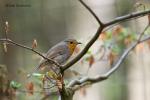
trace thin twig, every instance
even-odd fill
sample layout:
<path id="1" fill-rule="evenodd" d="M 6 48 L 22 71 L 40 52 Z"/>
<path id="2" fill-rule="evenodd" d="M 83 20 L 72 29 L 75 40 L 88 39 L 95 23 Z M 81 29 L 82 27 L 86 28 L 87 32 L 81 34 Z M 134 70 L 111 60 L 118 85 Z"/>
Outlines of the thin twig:
<path id="1" fill-rule="evenodd" d="M 36 93 L 47 93 L 47 91 L 41 90 L 28 90 L 22 89 L 18 89 L 15 91 L 22 93 L 27 93 L 31 92 Z M 51 94 L 55 94 L 59 92 L 57 91 L 51 91 Z"/>
<path id="2" fill-rule="evenodd" d="M 141 34 L 140 33 L 138 38 L 137 41 L 140 41 L 142 37 L 143 36 L 145 31 L 149 28 L 149 23 L 144 29 L 144 33 L 143 31 Z"/>
<path id="3" fill-rule="evenodd" d="M 17 46 L 31 51 L 37 54 L 45 59 L 59 67 L 62 66 L 53 60 L 46 57 L 39 52 L 32 48 L 18 43 L 9 39 L 0 39 L 0 41 L 5 42 L 7 42 Z"/>
<path id="4" fill-rule="evenodd" d="M 119 23 L 123 21 L 132 20 L 130 19 L 142 17 L 148 15 L 150 12 L 150 10 L 146 10 L 146 11 L 137 12 L 129 14 L 119 17 L 118 17 L 115 19 L 111 21 L 104 24 L 106 27 Z"/>

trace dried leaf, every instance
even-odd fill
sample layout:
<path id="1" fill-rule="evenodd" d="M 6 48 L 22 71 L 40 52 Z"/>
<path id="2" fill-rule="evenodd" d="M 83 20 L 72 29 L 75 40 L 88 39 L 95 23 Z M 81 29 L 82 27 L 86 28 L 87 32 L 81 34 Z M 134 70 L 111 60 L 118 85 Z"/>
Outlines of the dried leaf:
<path id="1" fill-rule="evenodd" d="M 89 59 L 89 66 L 91 67 L 95 61 L 94 56 L 92 54 Z"/>
<path id="2" fill-rule="evenodd" d="M 144 48 L 144 43 L 141 43 L 137 45 L 135 49 L 136 51 L 136 53 L 142 52 Z"/>
<path id="3" fill-rule="evenodd" d="M 7 44 L 5 43 L 3 43 L 4 50 L 5 54 L 8 50 L 7 49 Z"/>
<path id="4" fill-rule="evenodd" d="M 124 43 L 127 47 L 132 41 L 131 35 L 129 35 L 124 39 Z"/>
<path id="5" fill-rule="evenodd" d="M 27 83 L 26 88 L 27 89 L 29 94 L 32 95 L 33 95 L 34 88 L 34 84 L 32 82 L 28 82 L 30 83 Z"/>
<path id="6" fill-rule="evenodd" d="M 102 32 L 99 37 L 101 41 L 102 39 L 103 41 L 107 39 L 106 32 Z"/>
<path id="7" fill-rule="evenodd" d="M 89 67 L 91 67 L 95 61 L 94 57 L 95 56 L 91 55 L 90 56 L 85 59 L 85 60 L 89 62 Z"/>
<path id="8" fill-rule="evenodd" d="M 108 56 L 109 64 L 112 66 L 117 56 L 118 55 L 112 52 L 110 52 L 110 54 Z"/>
<path id="9" fill-rule="evenodd" d="M 33 39 L 32 45 L 32 49 L 35 49 L 37 46 L 37 40 L 35 39 Z"/>
<path id="10" fill-rule="evenodd" d="M 80 89 L 81 94 L 84 96 L 88 95 L 87 94 L 86 87 L 85 89 L 84 87 Z"/>
<path id="11" fill-rule="evenodd" d="M 150 40 L 147 40 L 147 43 L 150 49 Z"/>
<path id="12" fill-rule="evenodd" d="M 112 32 L 113 35 L 117 36 L 123 31 L 123 27 L 120 25 L 119 25 L 115 27 Z"/>

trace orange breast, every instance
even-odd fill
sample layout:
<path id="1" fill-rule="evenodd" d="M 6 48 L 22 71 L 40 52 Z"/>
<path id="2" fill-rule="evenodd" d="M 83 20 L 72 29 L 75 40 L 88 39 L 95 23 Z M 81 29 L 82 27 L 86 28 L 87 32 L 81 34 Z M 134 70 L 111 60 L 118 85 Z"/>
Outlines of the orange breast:
<path id="1" fill-rule="evenodd" d="M 76 44 L 69 44 L 68 47 L 70 51 L 71 55 L 73 53 L 76 47 Z"/>

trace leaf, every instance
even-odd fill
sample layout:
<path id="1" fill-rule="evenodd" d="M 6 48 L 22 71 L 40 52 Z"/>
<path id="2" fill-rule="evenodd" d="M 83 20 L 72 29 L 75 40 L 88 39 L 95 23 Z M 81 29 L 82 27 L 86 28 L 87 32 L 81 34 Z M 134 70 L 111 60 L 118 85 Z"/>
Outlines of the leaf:
<path id="1" fill-rule="evenodd" d="M 21 87 L 22 86 L 21 83 L 19 83 L 15 81 L 11 81 L 10 83 L 10 87 L 14 88 L 12 89 L 17 89 Z"/>
<path id="2" fill-rule="evenodd" d="M 81 94 L 84 96 L 88 95 L 87 94 L 87 91 L 85 87 L 84 87 L 80 89 Z"/>
<path id="3" fill-rule="evenodd" d="M 147 40 L 147 43 L 150 49 L 150 40 Z"/>
<path id="4" fill-rule="evenodd" d="M 26 84 L 26 88 L 29 94 L 32 95 L 33 95 L 34 88 L 34 84 L 31 82 L 30 82 Z"/>
<path id="5" fill-rule="evenodd" d="M 91 67 L 95 61 L 94 56 L 92 54 L 89 58 L 89 67 Z"/>
<path id="6" fill-rule="evenodd" d="M 54 71 L 50 70 L 46 73 L 47 77 L 53 78 L 53 79 L 57 80 L 59 76 L 54 72 Z"/>
<path id="7" fill-rule="evenodd" d="M 139 44 L 135 47 L 136 53 L 142 52 L 144 48 L 144 43 L 141 43 Z"/>
<path id="8" fill-rule="evenodd" d="M 132 39 L 131 35 L 129 35 L 124 39 L 124 43 L 127 47 L 132 41 Z"/>
<path id="9" fill-rule="evenodd" d="M 118 45 L 114 45 L 112 48 L 112 53 L 114 54 L 118 54 L 122 51 L 121 44 L 120 46 Z"/>
<path id="10" fill-rule="evenodd" d="M 91 54 L 92 53 L 90 49 L 89 51 L 88 49 L 87 54 Z"/>
<path id="11" fill-rule="evenodd" d="M 119 25 L 115 27 L 112 32 L 113 35 L 118 36 L 122 31 L 123 33 L 123 27 L 120 25 Z"/>
<path id="12" fill-rule="evenodd" d="M 41 78 L 40 79 L 44 77 L 44 74 L 36 73 L 32 73 L 32 77 L 33 76 L 37 78 Z"/>
<path id="13" fill-rule="evenodd" d="M 109 63 L 111 66 L 112 66 L 117 56 L 115 53 L 111 52 L 110 53 L 108 57 Z"/>
<path id="14" fill-rule="evenodd" d="M 35 49 L 37 46 L 37 40 L 35 39 L 33 39 L 32 45 L 32 49 Z"/>
<path id="15" fill-rule="evenodd" d="M 99 37 L 101 41 L 102 39 L 103 41 L 107 39 L 106 32 L 102 32 Z"/>

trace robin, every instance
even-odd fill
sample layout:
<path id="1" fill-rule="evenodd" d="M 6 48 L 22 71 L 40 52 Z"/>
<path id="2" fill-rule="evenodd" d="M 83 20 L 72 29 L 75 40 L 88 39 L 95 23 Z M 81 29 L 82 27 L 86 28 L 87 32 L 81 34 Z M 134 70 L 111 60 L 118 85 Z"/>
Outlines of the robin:
<path id="1" fill-rule="evenodd" d="M 46 54 L 46 57 L 53 60 L 59 64 L 61 65 L 65 63 L 66 63 L 66 61 L 70 58 L 73 53 L 75 49 L 78 44 L 82 44 L 79 42 L 78 42 L 74 39 L 67 39 L 63 41 L 62 41 L 54 46 L 50 49 L 48 51 Z M 51 63 L 47 61 L 49 60 L 43 59 L 42 59 L 39 64 L 34 71 L 35 72 L 42 68 L 45 68 L 43 69 L 47 68 L 47 70 L 54 70 L 56 69 L 56 65 L 55 65 Z M 33 74 L 29 74 L 28 77 L 29 77 Z"/>

